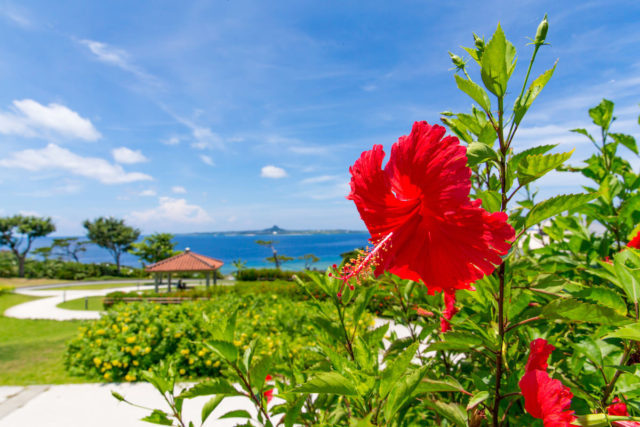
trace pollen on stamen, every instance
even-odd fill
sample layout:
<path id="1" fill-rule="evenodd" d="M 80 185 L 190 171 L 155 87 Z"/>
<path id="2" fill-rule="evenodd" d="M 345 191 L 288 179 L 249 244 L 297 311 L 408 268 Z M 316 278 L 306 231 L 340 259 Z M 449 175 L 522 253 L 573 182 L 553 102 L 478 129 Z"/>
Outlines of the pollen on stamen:
<path id="1" fill-rule="evenodd" d="M 338 295 L 340 299 L 345 284 L 348 284 L 350 290 L 354 290 L 356 286 L 349 280 L 355 277 L 355 283 L 360 284 L 363 279 L 367 278 L 379 263 L 381 253 L 386 251 L 393 233 L 391 232 L 372 247 L 360 252 L 357 257 L 349 260 L 342 268 L 338 277 L 343 282 Z"/>

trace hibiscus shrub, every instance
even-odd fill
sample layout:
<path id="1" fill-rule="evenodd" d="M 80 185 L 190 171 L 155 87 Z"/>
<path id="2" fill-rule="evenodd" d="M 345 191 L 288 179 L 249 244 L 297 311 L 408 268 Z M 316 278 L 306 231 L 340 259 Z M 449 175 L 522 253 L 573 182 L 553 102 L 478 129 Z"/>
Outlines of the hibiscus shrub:
<path id="1" fill-rule="evenodd" d="M 529 81 L 537 53 L 546 43 L 548 24 L 546 16 L 537 29 L 524 81 L 516 87 L 511 80 L 516 64 L 516 51 L 499 26 L 488 42 L 474 34 L 474 47 L 465 48 L 469 61 L 451 53 L 457 87 L 474 101 L 469 113 L 443 113 L 441 120 L 455 136 L 447 136 L 445 127 L 419 122 L 393 145 L 387 162 L 381 145 L 364 152 L 351 168 L 350 196 L 370 233 L 372 248 L 325 275 L 310 273 L 311 284 L 327 298 L 321 302 L 308 283 L 297 281 L 320 315 L 314 319 L 314 361 L 303 370 L 297 363 L 278 363 L 251 345 L 246 350 L 233 343 L 239 332 L 225 321 L 217 328 L 214 339 L 203 343 L 232 373 L 228 379 L 200 384 L 177 397 L 157 378 L 176 378 L 175 368 L 165 367 L 147 378 L 163 393 L 173 395 L 170 407 L 153 411 L 157 421 L 187 425 L 181 410 L 184 398 L 215 394 L 203 409 L 202 423 L 225 396 L 244 396 L 254 404 L 257 414 L 247 425 L 277 425 L 412 426 L 416 425 L 497 426 L 546 425 L 639 426 L 640 380 L 638 369 L 640 358 L 640 231 L 640 177 L 620 154 L 639 155 L 634 137 L 612 131 L 614 103 L 606 100 L 588 111 L 594 125 L 600 128 L 600 141 L 583 129 L 574 129 L 594 143 L 597 151 L 581 167 L 566 164 L 573 152 L 558 152 L 553 144 L 522 149 L 513 141 L 529 108 L 551 78 L 556 65 Z M 593 182 L 583 193 L 561 195 L 539 201 L 532 185 L 550 171 L 581 174 Z M 358 328 L 368 307 L 392 319 L 378 319 L 371 329 Z M 251 418 L 250 414 L 236 411 L 228 416 Z M 605 231 L 594 233 L 596 221 Z M 466 63 L 479 65 L 477 72 Z"/>

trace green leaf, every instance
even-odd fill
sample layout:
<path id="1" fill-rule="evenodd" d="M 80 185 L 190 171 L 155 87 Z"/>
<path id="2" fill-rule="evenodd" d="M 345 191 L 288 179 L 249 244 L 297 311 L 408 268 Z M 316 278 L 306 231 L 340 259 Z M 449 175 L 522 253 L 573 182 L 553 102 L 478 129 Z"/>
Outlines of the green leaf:
<path id="1" fill-rule="evenodd" d="M 286 416 L 285 414 L 284 421 L 285 427 L 293 427 L 294 423 L 298 420 L 299 415 L 307 397 L 306 395 L 301 395 L 294 401 L 293 405 L 287 407 L 286 412 Z"/>
<path id="2" fill-rule="evenodd" d="M 226 396 L 222 395 L 218 395 L 213 397 L 205 403 L 202 409 L 201 414 L 201 421 L 203 425 L 206 420 L 213 411 L 222 401 Z"/>
<path id="3" fill-rule="evenodd" d="M 483 191 L 476 192 L 476 198 L 482 200 L 482 207 L 486 210 L 490 212 L 496 212 L 500 210 L 501 204 L 501 195 L 496 191 L 492 191 L 487 190 Z"/>
<path id="4" fill-rule="evenodd" d="M 234 418 L 244 418 L 251 419 L 252 417 L 250 413 L 245 410 L 233 410 L 219 417 L 219 419 Z"/>
<path id="5" fill-rule="evenodd" d="M 216 378 L 201 382 L 187 389 L 183 390 L 179 396 L 181 398 L 192 398 L 200 396 L 217 395 L 238 395 L 239 393 L 227 380 L 220 378 Z"/>
<path id="6" fill-rule="evenodd" d="M 301 393 L 336 394 L 341 395 L 353 396 L 357 394 L 355 385 L 337 372 L 322 372 L 304 384 L 295 388 L 292 392 Z"/>
<path id="7" fill-rule="evenodd" d="M 438 392 L 458 392 L 465 391 L 461 384 L 452 378 L 444 380 L 435 380 L 428 378 L 424 378 L 415 391 L 414 395 L 422 395 L 427 393 Z"/>
<path id="8" fill-rule="evenodd" d="M 552 68 L 546 71 L 535 80 L 531 84 L 529 88 L 522 99 L 518 98 L 514 106 L 514 121 L 516 125 L 520 123 L 522 119 L 536 98 L 551 78 L 557 65 L 557 60 Z"/>
<path id="9" fill-rule="evenodd" d="M 491 105 L 490 100 L 485 90 L 480 86 L 471 80 L 465 79 L 455 74 L 456 83 L 458 88 L 472 98 L 482 108 L 487 112 L 491 112 Z"/>
<path id="10" fill-rule="evenodd" d="M 408 375 L 404 376 L 400 381 L 396 382 L 390 392 L 384 407 L 384 413 L 386 421 L 391 421 L 396 412 L 401 409 L 404 404 L 410 399 L 413 392 L 427 373 L 428 366 L 424 366 L 415 370 Z"/>
<path id="11" fill-rule="evenodd" d="M 476 165 L 487 161 L 492 160 L 498 161 L 499 159 L 498 154 L 488 145 L 484 143 L 478 142 L 473 142 L 468 145 L 466 155 L 467 153 L 468 165 L 472 167 Z"/>
<path id="12" fill-rule="evenodd" d="M 638 148 L 634 136 L 618 133 L 609 133 L 610 136 L 618 143 L 624 146 L 637 155 L 639 154 Z"/>
<path id="13" fill-rule="evenodd" d="M 149 415 L 140 420 L 147 422 L 155 424 L 163 425 L 167 425 L 169 426 L 173 425 L 172 421 L 168 418 L 166 413 L 160 410 L 156 409 Z"/>
<path id="14" fill-rule="evenodd" d="M 224 340 L 229 342 L 234 340 L 236 326 L 237 312 L 238 312 L 237 308 L 236 308 L 231 315 L 227 320 L 223 336 Z"/>
<path id="15" fill-rule="evenodd" d="M 591 287 L 572 293 L 573 297 L 581 299 L 591 303 L 602 305 L 611 308 L 621 315 L 627 315 L 627 305 L 620 295 L 616 292 L 610 289 L 602 287 Z"/>
<path id="16" fill-rule="evenodd" d="M 560 195 L 546 200 L 536 205 L 527 215 L 525 223 L 525 228 L 528 228 L 543 221 L 544 220 L 568 210 L 571 210 L 581 206 L 591 200 L 597 197 L 597 193 L 592 193 L 590 194 L 576 194 Z"/>
<path id="17" fill-rule="evenodd" d="M 377 289 L 377 286 L 370 286 L 365 292 L 361 292 L 356 299 L 354 306 L 353 313 L 353 322 L 356 326 L 357 324 Z"/>
<path id="18" fill-rule="evenodd" d="M 632 252 L 628 250 L 619 252 L 615 255 L 613 260 L 615 273 L 618 279 L 617 283 L 624 291 L 630 301 L 630 302 L 637 303 L 640 293 L 640 284 L 637 279 L 635 274 L 624 264 L 632 256 Z"/>
<path id="19" fill-rule="evenodd" d="M 467 414 L 462 406 L 455 403 L 447 403 L 439 401 L 425 401 L 426 405 L 433 410 L 450 421 L 454 423 L 456 426 L 463 427 L 467 426 Z"/>
<path id="20" fill-rule="evenodd" d="M 636 341 L 640 341 L 640 324 L 636 323 L 634 323 L 627 325 L 623 326 L 608 334 L 602 338 L 615 338 L 626 339 Z"/>
<path id="21" fill-rule="evenodd" d="M 486 88 L 496 96 L 501 97 L 506 93 L 507 83 L 515 67 L 516 62 L 515 55 L 516 53 L 515 48 L 510 42 L 506 40 L 504 33 L 499 23 L 498 26 L 490 41 L 486 46 L 481 61 L 481 77 Z"/>
<path id="22" fill-rule="evenodd" d="M 540 177 L 562 165 L 566 160 L 570 158 L 574 150 L 569 152 L 554 154 L 535 154 L 524 157 L 519 163 L 516 170 L 519 182 L 523 185 Z"/>
<path id="23" fill-rule="evenodd" d="M 593 121 L 593 123 L 599 126 L 605 130 L 608 130 L 613 119 L 613 115 L 614 103 L 608 100 L 603 99 L 599 105 L 590 109 L 589 114 Z"/>
<path id="24" fill-rule="evenodd" d="M 544 307 L 542 311 L 542 316 L 548 319 L 558 319 L 579 322 L 589 322 L 607 325 L 621 325 L 629 322 L 629 319 L 619 314 L 611 308 L 583 302 L 573 299 L 562 298 L 554 300 Z"/>
<path id="25" fill-rule="evenodd" d="M 385 369 L 381 375 L 380 387 L 379 392 L 380 396 L 384 398 L 392 388 L 397 380 L 402 376 L 409 367 L 413 358 L 415 357 L 419 343 L 417 342 L 411 345 L 402 353 L 398 357 L 392 361 L 387 360 Z"/>
<path id="26" fill-rule="evenodd" d="M 266 377 L 272 367 L 272 359 L 270 356 L 266 356 L 256 362 L 251 370 L 251 384 L 253 387 L 262 388 Z"/>
<path id="27" fill-rule="evenodd" d="M 587 130 L 583 128 L 577 128 L 575 129 L 571 129 L 570 131 L 572 132 L 581 134 L 587 137 L 595 144 L 596 142 L 595 140 Z"/>
<path id="28" fill-rule="evenodd" d="M 489 392 L 487 391 L 480 391 L 476 393 L 470 398 L 470 399 L 468 404 L 466 408 L 467 412 L 473 409 L 481 403 L 488 399 L 489 397 Z"/>
<path id="29" fill-rule="evenodd" d="M 522 159 L 528 156 L 532 155 L 543 154 L 551 150 L 557 146 L 557 144 L 550 144 L 548 145 L 543 145 L 534 147 L 515 154 L 513 156 L 509 161 L 510 169 L 517 169 Z"/>
<path id="30" fill-rule="evenodd" d="M 204 343 L 207 347 L 215 353 L 229 362 L 232 363 L 236 361 L 238 357 L 238 351 L 236 347 L 231 343 L 226 341 L 214 340 L 210 340 Z"/>

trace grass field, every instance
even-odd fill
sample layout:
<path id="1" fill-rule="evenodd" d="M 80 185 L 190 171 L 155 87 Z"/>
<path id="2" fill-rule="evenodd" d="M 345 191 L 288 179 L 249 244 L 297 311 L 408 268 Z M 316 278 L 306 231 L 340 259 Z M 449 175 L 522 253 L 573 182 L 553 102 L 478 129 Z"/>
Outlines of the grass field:
<path id="1" fill-rule="evenodd" d="M 16 288 L 31 286 L 45 285 L 62 283 L 69 282 L 69 280 L 45 279 L 14 278 L 0 278 L 0 286 L 10 286 Z"/>
<path id="2" fill-rule="evenodd" d="M 85 298 L 80 298 L 67 301 L 57 305 L 57 307 L 65 309 L 74 310 L 85 310 Z M 87 298 L 88 302 L 88 306 L 87 310 L 98 311 L 104 310 L 102 302 L 104 298 L 103 296 L 94 296 Z"/>
<path id="3" fill-rule="evenodd" d="M 0 385 L 57 384 L 87 382 L 84 378 L 73 377 L 68 374 L 64 366 L 63 359 L 67 341 L 77 333 L 80 321 L 63 321 L 16 319 L 0 316 Z M 0 295 L 0 313 L 4 313 L 6 309 L 14 305 L 38 298 L 14 294 Z"/>
<path id="4" fill-rule="evenodd" d="M 126 283 L 116 283 L 92 284 L 73 286 L 56 287 L 48 288 L 43 288 L 40 290 L 97 290 L 113 288 L 117 288 L 137 286 L 139 282 L 128 282 Z M 140 283 L 140 289 L 144 288 L 153 287 L 153 283 L 147 284 Z"/>

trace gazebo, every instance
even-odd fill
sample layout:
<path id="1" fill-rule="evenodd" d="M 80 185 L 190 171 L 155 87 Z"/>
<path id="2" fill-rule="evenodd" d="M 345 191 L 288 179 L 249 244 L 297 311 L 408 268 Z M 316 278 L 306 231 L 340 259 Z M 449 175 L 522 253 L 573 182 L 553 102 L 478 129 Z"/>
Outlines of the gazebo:
<path id="1" fill-rule="evenodd" d="M 162 281 L 163 274 L 167 274 L 168 286 L 168 291 L 171 292 L 171 287 L 172 273 L 187 272 L 202 272 L 206 273 L 206 284 L 207 288 L 210 286 L 211 272 L 214 272 L 213 279 L 214 286 L 217 282 L 215 272 L 224 264 L 221 260 L 191 252 L 188 247 L 182 253 L 155 263 L 146 267 L 145 270 L 150 273 L 154 273 L 155 279 L 155 289 L 157 293 L 159 285 Z"/>

